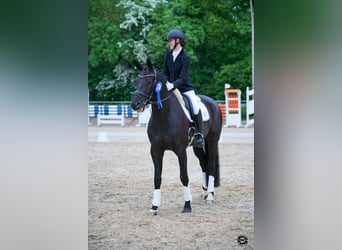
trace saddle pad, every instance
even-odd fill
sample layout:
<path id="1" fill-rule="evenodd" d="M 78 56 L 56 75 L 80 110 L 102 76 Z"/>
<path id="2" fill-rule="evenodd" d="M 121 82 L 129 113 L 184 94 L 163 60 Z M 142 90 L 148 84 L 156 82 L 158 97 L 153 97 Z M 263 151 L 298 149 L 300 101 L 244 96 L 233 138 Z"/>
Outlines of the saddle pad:
<path id="1" fill-rule="evenodd" d="M 179 90 L 178 89 L 174 89 L 173 92 L 177 98 L 183 110 L 183 111 L 190 122 L 194 122 L 193 121 L 191 118 L 189 110 L 186 109 L 183 98 Z M 206 107 L 201 101 L 200 97 L 197 96 L 199 104 L 199 107 L 202 115 L 202 119 L 203 121 L 207 121 L 211 118 L 210 117 L 209 113 Z"/>

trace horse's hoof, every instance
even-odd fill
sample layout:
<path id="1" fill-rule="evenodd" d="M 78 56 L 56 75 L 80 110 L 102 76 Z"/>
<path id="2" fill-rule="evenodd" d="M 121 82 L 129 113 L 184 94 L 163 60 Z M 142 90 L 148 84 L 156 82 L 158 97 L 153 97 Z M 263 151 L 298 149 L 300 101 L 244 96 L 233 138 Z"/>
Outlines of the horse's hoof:
<path id="1" fill-rule="evenodd" d="M 202 185 L 202 189 L 200 197 L 204 199 L 205 200 L 206 200 L 208 193 L 207 192 L 207 188 L 204 188 Z"/>
<path id="2" fill-rule="evenodd" d="M 184 207 L 182 211 L 182 213 L 191 213 L 192 209 L 191 208 L 190 201 L 186 201 Z"/>
<path id="3" fill-rule="evenodd" d="M 189 208 L 183 208 L 182 213 L 191 213 L 192 211 L 191 207 Z"/>
<path id="4" fill-rule="evenodd" d="M 210 194 L 209 192 L 206 198 L 206 202 L 207 204 L 211 204 L 214 203 L 214 192 L 210 192 Z"/>
<path id="5" fill-rule="evenodd" d="M 157 215 L 158 209 L 158 207 L 156 206 L 152 206 L 152 208 L 148 211 L 153 215 Z"/>
<path id="6" fill-rule="evenodd" d="M 150 209 L 150 211 L 149 209 L 150 214 L 154 216 L 158 214 L 157 212 L 159 211 L 155 210 Z"/>

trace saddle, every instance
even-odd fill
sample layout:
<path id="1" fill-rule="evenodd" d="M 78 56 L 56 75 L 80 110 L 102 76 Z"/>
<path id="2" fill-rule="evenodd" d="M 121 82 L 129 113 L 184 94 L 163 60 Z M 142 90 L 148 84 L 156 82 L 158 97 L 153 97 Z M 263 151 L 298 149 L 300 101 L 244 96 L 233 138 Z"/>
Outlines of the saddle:
<path id="1" fill-rule="evenodd" d="M 190 121 L 188 122 L 194 123 L 194 119 L 193 108 L 190 100 L 188 99 L 190 98 L 185 95 L 182 95 L 180 91 L 178 89 L 174 89 L 173 92 L 177 98 L 182 108 L 184 113 L 188 119 Z M 200 112 L 201 110 L 202 118 L 203 122 L 208 121 L 210 118 L 208 110 L 201 100 L 200 97 L 197 96 L 199 104 Z"/>

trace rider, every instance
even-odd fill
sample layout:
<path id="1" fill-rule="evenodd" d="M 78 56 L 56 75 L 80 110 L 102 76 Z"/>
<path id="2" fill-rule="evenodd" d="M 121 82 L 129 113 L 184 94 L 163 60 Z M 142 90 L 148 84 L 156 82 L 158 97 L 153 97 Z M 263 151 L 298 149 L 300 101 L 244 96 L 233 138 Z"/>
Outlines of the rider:
<path id="1" fill-rule="evenodd" d="M 191 60 L 189 56 L 184 50 L 185 44 L 185 37 L 182 31 L 175 29 L 168 32 L 167 38 L 170 47 L 170 51 L 166 52 L 164 60 L 164 73 L 167 79 L 166 85 L 169 91 L 177 87 L 181 93 L 187 95 L 191 101 L 194 115 L 194 120 L 196 124 L 197 131 L 195 131 L 194 140 L 194 147 L 204 147 L 202 116 L 196 94 L 195 95 L 194 87 L 189 77 L 189 72 L 190 68 Z"/>

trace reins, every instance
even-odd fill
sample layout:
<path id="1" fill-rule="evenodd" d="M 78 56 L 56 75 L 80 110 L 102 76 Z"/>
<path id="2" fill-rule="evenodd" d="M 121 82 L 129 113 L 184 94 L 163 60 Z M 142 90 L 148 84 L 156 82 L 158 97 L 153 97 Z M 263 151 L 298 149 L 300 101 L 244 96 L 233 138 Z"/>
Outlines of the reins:
<path id="1" fill-rule="evenodd" d="M 161 102 L 163 102 L 169 99 L 170 95 L 170 93 L 168 96 L 162 99 L 161 98 Z M 157 104 L 159 102 L 155 101 L 151 101 L 150 99 L 149 103 L 153 104 Z"/>

